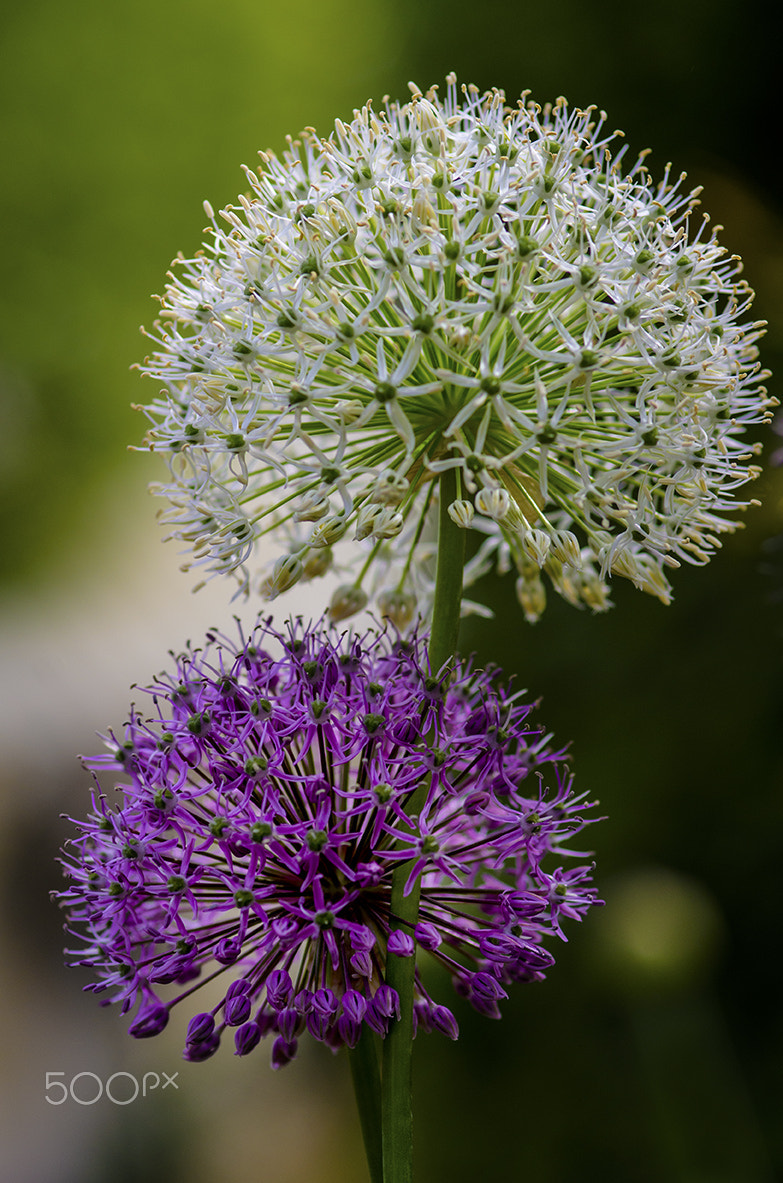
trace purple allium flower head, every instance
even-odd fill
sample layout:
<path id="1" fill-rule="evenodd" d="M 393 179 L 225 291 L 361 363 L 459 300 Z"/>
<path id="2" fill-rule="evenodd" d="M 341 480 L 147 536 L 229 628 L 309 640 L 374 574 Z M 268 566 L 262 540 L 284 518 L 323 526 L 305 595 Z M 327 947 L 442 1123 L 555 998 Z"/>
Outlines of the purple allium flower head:
<path id="1" fill-rule="evenodd" d="M 363 1024 L 384 1035 L 399 1012 L 399 998 L 384 980 L 387 951 L 411 957 L 417 945 L 452 975 L 457 994 L 494 1018 L 511 982 L 540 980 L 553 961 L 543 939 L 562 935 L 562 919 L 580 919 L 596 899 L 588 866 L 563 867 L 569 841 L 587 822 L 592 806 L 572 793 L 570 775 L 547 735 L 530 722 L 531 705 L 498 683 L 495 673 L 459 663 L 448 680 L 430 676 L 423 637 L 402 641 L 390 634 L 345 635 L 321 625 L 291 624 L 283 635 L 263 621 L 236 641 L 211 633 L 204 648 L 186 651 L 150 688 L 151 718 L 133 709 L 122 740 L 108 735 L 110 752 L 85 761 L 96 777 L 92 813 L 70 844 L 63 865 L 73 884 L 58 897 L 68 912 L 68 930 L 83 943 L 71 961 L 97 973 L 92 989 L 136 1012 L 130 1032 L 142 1037 L 162 1031 L 171 1010 L 205 983 L 219 983 L 218 1001 L 211 1009 L 191 1007 L 184 1057 L 198 1062 L 214 1053 L 226 1028 L 231 1028 L 236 1054 L 245 1055 L 270 1033 L 274 1068 L 289 1062 L 304 1031 L 334 1048 L 357 1043 Z M 400 862 L 409 866 L 408 889 L 422 875 L 421 913 L 412 933 L 390 912 L 391 878 Z M 416 969 L 416 1028 L 457 1035 L 457 1023 L 448 1008 L 434 1002 Z M 110 804 L 98 777 L 119 776 L 116 803 Z M 420 813 L 411 810 L 412 796 L 424 785 Z"/>

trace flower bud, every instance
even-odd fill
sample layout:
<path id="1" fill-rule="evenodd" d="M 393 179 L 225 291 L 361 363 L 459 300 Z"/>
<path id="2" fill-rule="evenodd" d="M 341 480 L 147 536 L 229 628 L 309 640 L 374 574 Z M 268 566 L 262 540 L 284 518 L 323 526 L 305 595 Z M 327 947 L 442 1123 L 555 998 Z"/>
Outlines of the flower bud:
<path id="1" fill-rule="evenodd" d="M 306 521 L 311 522 L 318 521 L 328 513 L 330 508 L 329 498 L 313 493 L 309 493 L 304 495 L 293 515 L 294 520 L 298 522 Z"/>
<path id="2" fill-rule="evenodd" d="M 235 1033 L 235 1055 L 242 1056 L 249 1054 L 257 1045 L 261 1038 L 261 1031 L 257 1023 L 251 1022 L 240 1026 Z"/>
<path id="3" fill-rule="evenodd" d="M 272 600 L 296 584 L 303 575 L 303 566 L 300 560 L 293 555 L 287 555 L 278 559 L 275 563 L 271 574 L 263 580 L 260 585 L 261 594 L 268 600 Z"/>
<path id="4" fill-rule="evenodd" d="M 466 500 L 456 500 L 448 506 L 448 513 L 451 519 L 459 526 L 464 529 L 471 526 L 475 513 L 474 507 L 472 503 Z"/>
<path id="5" fill-rule="evenodd" d="M 241 948 L 240 942 L 232 938 L 226 938 L 220 939 L 215 951 L 215 959 L 222 964 L 228 966 L 234 964 L 238 958 Z"/>
<path id="6" fill-rule="evenodd" d="M 371 500 L 375 503 L 388 506 L 397 506 L 403 501 L 409 488 L 409 483 L 407 479 L 391 470 L 387 469 L 382 472 L 376 481 L 371 494 Z"/>
<path id="7" fill-rule="evenodd" d="M 342 1000 L 342 1013 L 352 1022 L 357 1023 L 361 1023 L 365 1015 L 367 1008 L 367 1000 L 363 995 L 354 990 L 347 990 L 344 994 Z"/>
<path id="8" fill-rule="evenodd" d="M 580 591 L 581 597 L 585 604 L 595 612 L 605 611 L 610 607 L 609 590 L 605 582 L 592 572 L 585 572 L 583 576 Z"/>
<path id="9" fill-rule="evenodd" d="M 374 537 L 381 539 L 387 539 L 395 537 L 400 533 L 404 525 L 403 514 L 388 507 L 381 509 L 374 520 L 372 533 Z"/>
<path id="10" fill-rule="evenodd" d="M 404 631 L 414 618 L 417 605 L 416 597 L 411 593 L 389 590 L 380 593 L 377 599 L 378 607 L 381 618 L 388 618 L 397 629 Z"/>
<path id="11" fill-rule="evenodd" d="M 415 941 L 410 935 L 396 928 L 390 933 L 387 944 L 388 953 L 403 957 L 411 957 L 415 952 Z"/>
<path id="12" fill-rule="evenodd" d="M 267 998 L 270 1006 L 275 1010 L 279 1010 L 286 1006 L 291 997 L 292 991 L 292 982 L 288 973 L 284 970 L 274 970 L 269 976 L 267 983 Z"/>
<path id="13" fill-rule="evenodd" d="M 539 577 L 529 578 L 520 575 L 516 582 L 516 594 L 519 602 L 529 623 L 535 623 L 540 617 L 546 607 L 546 592 L 542 581 Z"/>
<path id="14" fill-rule="evenodd" d="M 150 1000 L 147 1004 L 143 1005 L 128 1029 L 129 1034 L 136 1038 L 146 1038 L 159 1034 L 167 1025 L 169 1018 L 169 1008 L 159 1002 Z"/>
<path id="15" fill-rule="evenodd" d="M 511 507 L 511 499 L 509 493 L 503 488 L 481 488 L 475 496 L 475 508 L 482 514 L 498 522 L 504 520 L 507 516 Z"/>
<path id="16" fill-rule="evenodd" d="M 442 935 L 435 925 L 425 921 L 420 921 L 415 925 L 414 933 L 417 941 L 425 950 L 432 951 L 437 949 L 442 942 Z"/>
<path id="17" fill-rule="evenodd" d="M 333 561 L 333 553 L 330 547 L 325 547 L 310 551 L 303 563 L 303 579 L 309 580 L 321 576 L 327 572 L 331 566 Z"/>
<path id="18" fill-rule="evenodd" d="M 220 1043 L 220 1035 L 216 1032 L 207 1039 L 199 1043 L 188 1043 L 183 1053 L 183 1059 L 189 1062 L 198 1063 L 206 1061 L 209 1058 L 218 1050 Z"/>
<path id="19" fill-rule="evenodd" d="M 298 1048 L 298 1043 L 296 1039 L 287 1040 L 280 1035 L 274 1042 L 271 1055 L 271 1066 L 275 1071 L 287 1065 L 296 1055 Z"/>
<path id="20" fill-rule="evenodd" d="M 521 536 L 521 545 L 528 557 L 540 568 L 545 562 L 549 552 L 551 542 L 550 537 L 547 533 L 539 529 L 525 529 Z"/>
<path id="21" fill-rule="evenodd" d="M 208 1013 L 201 1013 L 194 1016 L 190 1021 L 187 1028 L 186 1043 L 201 1043 L 210 1038 L 215 1028 L 215 1019 L 213 1015 Z"/>
<path id="22" fill-rule="evenodd" d="M 564 564 L 576 567 L 581 563 L 581 553 L 578 540 L 571 531 L 555 531 L 551 537 L 551 553 Z"/>
<path id="23" fill-rule="evenodd" d="M 430 1015 L 430 1021 L 433 1028 L 440 1031 L 451 1039 L 456 1040 L 459 1035 L 459 1029 L 456 1019 L 451 1011 L 445 1006 L 436 1004 L 431 1008 Z"/>
<path id="24" fill-rule="evenodd" d="M 237 994 L 231 998 L 227 999 L 224 1005 L 224 1018 L 227 1025 L 236 1027 L 245 1023 L 249 1017 L 251 1010 L 251 1003 L 249 998 L 243 994 Z"/>
<path id="25" fill-rule="evenodd" d="M 344 515 L 338 514 L 329 517 L 317 524 L 314 528 L 308 541 L 310 546 L 318 548 L 330 546 L 341 539 L 347 530 L 347 523 Z"/>
<path id="26" fill-rule="evenodd" d="M 337 588 L 330 603 L 329 616 L 334 623 L 349 618 L 362 610 L 366 605 L 368 601 L 367 595 L 361 588 L 354 585 L 344 584 Z"/>
<path id="27" fill-rule="evenodd" d="M 381 507 L 376 504 L 363 505 L 358 512 L 354 539 L 360 541 L 372 534 L 375 521 L 381 511 Z"/>

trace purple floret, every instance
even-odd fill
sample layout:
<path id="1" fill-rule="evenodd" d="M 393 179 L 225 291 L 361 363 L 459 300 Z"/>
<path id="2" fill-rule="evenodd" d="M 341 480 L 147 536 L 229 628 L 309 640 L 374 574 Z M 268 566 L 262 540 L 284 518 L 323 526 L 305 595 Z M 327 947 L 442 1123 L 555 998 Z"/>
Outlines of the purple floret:
<path id="1" fill-rule="evenodd" d="M 220 1001 L 209 1013 L 192 1006 L 184 1057 L 197 1062 L 213 1054 L 228 1026 L 238 1055 L 246 1055 L 270 1033 L 274 1068 L 290 1061 L 304 1032 L 334 1048 L 355 1045 L 365 1025 L 383 1036 L 399 1014 L 399 998 L 385 982 L 387 951 L 409 957 L 417 947 L 451 974 L 457 994 L 494 1018 L 512 982 L 540 980 L 554 960 L 543 939 L 562 936 L 563 919 L 580 920 L 596 899 L 588 865 L 563 867 L 568 842 L 588 823 L 593 806 L 572 793 L 570 773 L 547 736 L 529 720 L 533 707 L 499 683 L 496 673 L 459 662 L 448 680 L 431 678 L 423 636 L 403 641 L 389 634 L 357 636 L 297 621 L 283 635 L 261 619 L 248 639 L 209 634 L 204 649 L 187 651 L 150 688 L 151 718 L 133 709 L 122 740 L 108 736 L 109 753 L 84 761 L 96 779 L 92 813 L 68 847 L 63 865 L 73 884 L 58 897 L 68 913 L 68 930 L 82 942 L 71 963 L 92 968 L 98 979 L 91 988 L 127 1010 L 139 1006 L 130 1033 L 145 1037 L 163 1030 L 172 1008 L 208 981 L 224 984 Z M 414 1013 L 417 1029 L 457 1036 L 457 1022 L 448 1008 L 432 1000 L 417 967 Z M 392 873 L 405 863 L 408 889 L 421 874 L 421 906 L 413 932 L 390 912 Z M 418 818 L 409 811 L 411 798 L 422 783 L 427 791 Z M 99 783 L 120 773 L 112 805 Z"/>

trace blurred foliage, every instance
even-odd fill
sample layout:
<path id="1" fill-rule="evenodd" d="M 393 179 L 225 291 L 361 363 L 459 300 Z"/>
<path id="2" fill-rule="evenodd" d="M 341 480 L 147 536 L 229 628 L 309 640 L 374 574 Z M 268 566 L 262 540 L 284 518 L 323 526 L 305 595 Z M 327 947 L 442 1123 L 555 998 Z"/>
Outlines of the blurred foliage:
<path id="1" fill-rule="evenodd" d="M 668 159 L 706 185 L 705 206 L 727 228 L 721 239 L 745 258 L 747 279 L 758 289 L 757 314 L 771 321 L 764 362 L 783 372 L 783 243 L 777 89 L 780 18 L 757 0 L 662 0 L 653 7 L 565 0 L 553 5 L 442 0 L 278 4 L 226 0 L 218 7 L 203 0 L 30 1 L 4 13 L 0 78 L 4 180 L 0 199 L 4 276 L 0 291 L 0 529 L 0 578 L 10 588 L 47 572 L 83 532 L 108 480 L 148 473 L 124 448 L 142 436 L 145 422 L 128 405 L 150 396 L 128 367 L 146 352 L 136 326 L 151 323 L 170 257 L 197 249 L 204 220 L 201 201 L 224 205 L 244 186 L 239 164 L 310 123 L 323 132 L 370 96 L 405 96 L 408 77 L 425 86 L 455 69 L 464 82 L 596 105 L 628 133 L 632 154 L 649 145 L 654 176 Z M 783 1165 L 780 1125 L 783 1030 L 774 949 L 779 940 L 781 670 L 783 574 L 780 546 L 762 557 L 765 540 L 780 533 L 781 482 L 773 472 L 752 491 L 765 502 L 708 568 L 675 573 L 675 604 L 669 609 L 623 585 L 612 613 L 592 619 L 555 600 L 534 630 L 524 624 L 510 583 L 488 588 L 498 619 L 464 626 L 464 647 L 521 672 L 521 682 L 543 698 L 542 717 L 560 739 L 572 739 L 579 786 L 600 798 L 608 818 L 590 834 L 608 907 L 570 936 L 546 985 L 518 990 L 496 1025 L 461 1010 L 462 1038 L 454 1045 L 433 1035 L 417 1048 L 417 1150 L 422 1181 L 534 1178 L 541 1183 L 767 1183 Z M 127 1158 L 123 1178 L 148 1178 L 162 1132 L 156 1126 L 137 1167 Z M 30 862 L 18 843 L 12 882 L 17 896 Z M 28 890 L 44 909 L 40 869 Z"/>
<path id="2" fill-rule="evenodd" d="M 19 580 L 51 564 L 52 552 L 65 551 L 106 479 L 140 464 L 125 454 L 126 444 L 140 442 L 146 423 L 129 405 L 151 395 L 128 368 L 147 353 L 138 325 L 151 326 L 156 308 L 149 295 L 163 289 L 167 265 L 179 249 L 191 254 L 200 244 L 205 197 L 218 208 L 234 198 L 245 182 L 239 163 L 254 164 L 259 148 L 284 146 L 284 135 L 316 122 L 325 127 L 387 81 L 374 64 L 393 49 L 388 8 L 378 0 L 363 5 L 362 22 L 356 22 L 348 0 L 322 5 L 315 0 L 300 0 L 296 8 L 228 0 L 218 8 L 204 0 L 121 0 L 108 6 L 96 0 L 67 4 L 33 0 L 5 14 L 0 75 L 3 158 L 12 162 L 0 195 L 0 219 L 6 229 L 0 295 L 0 395 L 7 424 L 0 456 L 1 517 L 0 579 Z"/>

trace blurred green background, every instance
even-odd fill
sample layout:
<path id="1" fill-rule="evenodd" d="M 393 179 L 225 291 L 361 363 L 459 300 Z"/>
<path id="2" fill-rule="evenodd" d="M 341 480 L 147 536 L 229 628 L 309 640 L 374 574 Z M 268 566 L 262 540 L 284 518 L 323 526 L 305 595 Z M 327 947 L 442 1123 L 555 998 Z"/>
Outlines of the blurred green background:
<path id="1" fill-rule="evenodd" d="M 137 325 L 151 324 L 170 258 L 198 249 L 205 197 L 217 208 L 233 200 L 244 181 L 239 165 L 308 124 L 323 132 L 370 97 L 406 96 L 410 77 L 425 87 L 454 69 L 462 81 L 603 107 L 636 149 L 649 145 L 654 176 L 669 159 L 705 189 L 703 201 L 757 292 L 756 314 L 770 321 L 764 363 L 783 374 L 783 171 L 779 124 L 780 19 L 755 0 L 661 0 L 654 6 L 560 0 L 559 5 L 371 0 L 363 4 L 182 0 L 31 0 L 2 16 L 2 283 L 0 287 L 0 634 L 2 662 L 2 986 L 8 1010 L 0 1088 L 10 1120 L 0 1174 L 21 1183 L 247 1180 L 359 1183 L 365 1176 L 344 1064 L 315 1049 L 279 1075 L 270 1073 L 263 1048 L 243 1062 L 224 1052 L 204 1066 L 181 1064 L 177 1036 L 139 1045 L 126 1038 L 122 1019 L 79 994 L 80 978 L 62 968 L 60 920 L 46 894 L 59 878 L 52 859 L 68 828 L 57 814 L 85 812 L 87 785 L 72 756 L 98 727 L 122 723 L 130 680 L 147 678 L 191 627 L 230 617 L 229 590 L 212 585 L 195 608 L 173 548 L 161 548 L 146 485 L 156 466 L 125 449 L 143 435 L 144 421 L 129 406 L 152 392 L 129 367 L 146 353 Z M 621 584 L 612 613 L 595 619 L 554 601 L 535 629 L 525 625 L 509 585 L 488 586 L 497 620 L 466 624 L 463 645 L 499 661 L 543 700 L 542 716 L 560 739 L 572 738 L 578 785 L 600 799 L 607 819 L 590 834 L 607 907 L 570 933 L 546 985 L 517 990 L 498 1025 L 458 1010 L 463 1035 L 457 1045 L 433 1035 L 416 1048 L 417 1157 L 420 1183 L 535 1179 L 537 1183 L 768 1183 L 783 1174 L 783 1013 L 780 984 L 781 660 L 783 653 L 783 560 L 780 471 L 766 471 L 752 492 L 764 502 L 708 568 L 679 571 L 670 609 Z M 181 1088 L 130 1106 L 46 1105 L 45 1073 L 179 1071 Z"/>

